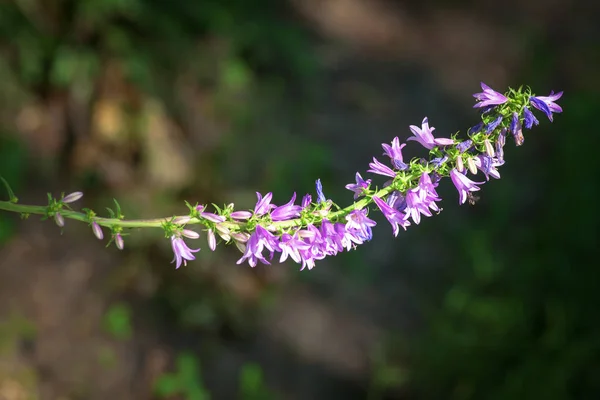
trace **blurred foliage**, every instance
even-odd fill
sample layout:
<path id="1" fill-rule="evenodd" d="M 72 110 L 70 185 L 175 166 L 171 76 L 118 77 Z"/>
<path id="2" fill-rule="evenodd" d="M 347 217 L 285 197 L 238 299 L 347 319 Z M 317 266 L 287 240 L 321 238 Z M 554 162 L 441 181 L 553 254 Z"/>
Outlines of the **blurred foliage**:
<path id="1" fill-rule="evenodd" d="M 160 398 L 169 398 L 174 395 L 182 395 L 185 400 L 206 400 L 210 399 L 210 395 L 201 383 L 200 367 L 196 358 L 193 354 L 187 353 L 182 353 L 177 357 L 176 364 L 176 372 L 172 373 L 168 373 L 161 375 L 155 384 L 155 394 Z"/>
<path id="2" fill-rule="evenodd" d="M 104 316 L 103 325 L 106 332 L 116 339 L 121 340 L 126 340 L 132 338 L 133 330 L 131 323 L 131 310 L 129 306 L 125 304 L 119 303 L 110 306 Z"/>

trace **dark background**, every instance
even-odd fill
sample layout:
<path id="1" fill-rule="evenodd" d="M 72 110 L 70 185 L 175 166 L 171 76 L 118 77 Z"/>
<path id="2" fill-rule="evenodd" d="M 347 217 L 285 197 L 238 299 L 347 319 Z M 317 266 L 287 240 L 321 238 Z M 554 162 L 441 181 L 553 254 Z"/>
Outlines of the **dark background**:
<path id="1" fill-rule="evenodd" d="M 298 272 L 298 265 L 237 266 L 238 250 L 222 246 L 211 254 L 202 235 L 196 261 L 175 272 L 170 246 L 160 230 L 132 230 L 123 252 L 97 241 L 87 225 L 68 220 L 62 236 L 53 222 L 0 213 L 0 399 L 331 399 L 595 399 L 600 397 L 600 274 L 598 270 L 598 109 L 600 105 L 600 14 L 591 1 L 514 1 L 254 0 L 193 1 L 185 0 L 16 0 L 0 2 L 0 170 L 24 204 L 45 204 L 47 192 L 83 190 L 86 196 L 77 205 L 101 211 L 117 197 L 128 219 L 185 214 L 184 201 L 254 207 L 255 191 L 274 192 L 274 203 L 285 204 L 292 192 L 314 192 L 314 180 L 321 177 L 326 195 L 344 207 L 353 197 L 344 188 L 395 135 L 406 140 L 409 126 L 428 116 L 439 137 L 467 128 L 479 121 L 471 99 L 482 80 L 499 91 L 528 84 L 540 95 L 564 89 L 561 113 L 552 124 L 539 114 L 541 125 L 526 133 L 524 147 L 508 146 L 501 180 L 484 185 L 478 205 L 458 207 L 456 191 L 448 181 L 441 186 L 444 212 L 393 238 L 390 226 L 380 219 L 372 241 L 354 252 L 318 263 L 314 270 Z M 421 154 L 414 144 L 404 152 L 408 157 Z"/>

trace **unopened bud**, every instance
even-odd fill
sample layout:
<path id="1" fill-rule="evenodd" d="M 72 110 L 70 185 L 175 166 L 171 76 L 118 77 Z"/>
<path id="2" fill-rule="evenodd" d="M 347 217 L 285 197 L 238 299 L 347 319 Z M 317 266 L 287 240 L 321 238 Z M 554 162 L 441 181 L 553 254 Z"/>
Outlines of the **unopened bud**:
<path id="1" fill-rule="evenodd" d="M 495 155 L 494 149 L 491 143 L 488 139 L 485 139 L 484 142 L 486 152 L 488 156 L 493 158 Z"/>
<path id="2" fill-rule="evenodd" d="M 56 224 L 60 227 L 64 227 L 65 223 L 63 216 L 58 212 L 57 211 L 54 215 L 54 217 Z"/>
<path id="3" fill-rule="evenodd" d="M 465 168 L 464 169 L 464 164 L 461 156 L 458 156 L 456 160 L 456 169 L 460 172 L 462 173 L 463 172 Z"/>
<path id="4" fill-rule="evenodd" d="M 66 204 L 67 203 L 71 203 L 76 201 L 82 198 L 83 197 L 83 193 L 81 192 L 74 192 L 64 197 L 61 201 Z"/>
<path id="5" fill-rule="evenodd" d="M 207 233 L 207 239 L 208 245 L 211 251 L 214 251 L 216 247 L 216 238 L 215 234 L 213 230 L 208 230 Z"/>
<path id="6" fill-rule="evenodd" d="M 469 170 L 472 174 L 476 174 L 477 172 L 477 168 L 474 159 L 471 157 L 470 156 L 467 160 L 467 165 Z"/>
<path id="7" fill-rule="evenodd" d="M 94 220 L 92 223 L 92 229 L 95 236 L 100 240 L 104 239 L 103 238 L 103 232 L 99 224 L 97 224 Z"/>
<path id="8" fill-rule="evenodd" d="M 117 233 L 115 236 L 115 242 L 116 246 L 119 250 L 123 250 L 124 248 L 124 241 L 120 233 Z"/>
<path id="9" fill-rule="evenodd" d="M 198 232 L 191 230 L 187 229 L 183 229 L 181 232 L 182 235 L 188 238 L 193 239 L 198 239 L 200 236 Z"/>

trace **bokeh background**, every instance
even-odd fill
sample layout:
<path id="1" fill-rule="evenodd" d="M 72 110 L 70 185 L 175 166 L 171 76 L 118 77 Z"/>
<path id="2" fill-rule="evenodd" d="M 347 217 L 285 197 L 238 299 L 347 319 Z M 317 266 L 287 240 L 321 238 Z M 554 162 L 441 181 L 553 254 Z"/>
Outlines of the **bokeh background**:
<path id="1" fill-rule="evenodd" d="M 352 200 L 344 188 L 393 137 L 408 138 L 408 126 L 428 116 L 439 135 L 463 131 L 478 121 L 472 98 L 482 80 L 502 92 L 509 86 L 529 85 L 540 95 L 563 89 L 563 114 L 527 132 L 524 147 L 508 146 L 502 180 L 486 183 L 476 207 L 460 206 L 451 183 L 442 186 L 444 212 L 393 238 L 385 220 L 375 229 L 373 241 L 350 253 L 320 262 L 314 270 L 299 272 L 296 264 L 249 267 L 236 265 L 237 249 L 221 247 L 211 254 L 202 236 L 197 260 L 175 272 L 169 243 L 159 230 L 132 231 L 122 252 L 95 239 L 88 226 L 68 220 L 63 233 L 52 222 L 0 213 L 0 399 L 374 399 L 600 399 L 600 275 L 598 271 L 598 110 L 600 106 L 600 31 L 598 5 L 572 0 L 541 1 L 227 0 L 6 0 L 0 3 L 0 170 L 24 204 L 44 204 L 47 192 L 84 190 L 81 206 L 101 211 L 117 198 L 128 218 L 153 217 L 185 213 L 184 201 L 254 207 L 255 191 L 273 191 L 276 204 L 286 203 L 292 192 L 314 192 L 314 180 L 321 177 L 327 196 L 342 205 Z M 418 146 L 409 146 L 405 155 L 420 155 Z"/>

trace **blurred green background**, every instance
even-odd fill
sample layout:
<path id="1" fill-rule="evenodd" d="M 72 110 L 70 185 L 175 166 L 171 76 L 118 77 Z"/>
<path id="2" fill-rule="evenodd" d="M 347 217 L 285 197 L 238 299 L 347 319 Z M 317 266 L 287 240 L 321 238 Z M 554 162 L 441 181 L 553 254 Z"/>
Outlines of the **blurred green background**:
<path id="1" fill-rule="evenodd" d="M 598 6 L 570 0 L 517 2 L 341 0 L 171 0 L 7 0 L 0 3 L 0 171 L 24 204 L 44 204 L 46 192 L 84 190 L 82 205 L 102 212 L 117 197 L 128 219 L 185 213 L 184 201 L 253 207 L 256 192 L 274 191 L 274 203 L 284 204 L 293 192 L 314 192 L 314 180 L 321 177 L 327 196 L 343 206 L 352 199 L 344 188 L 393 137 L 408 138 L 408 126 L 427 116 L 441 137 L 477 123 L 472 97 L 482 80 L 499 91 L 525 84 L 541 95 L 564 89 L 562 114 L 527 133 L 524 147 L 509 145 L 501 180 L 485 185 L 476 207 L 458 207 L 455 189 L 447 182 L 442 189 L 444 212 L 393 238 L 388 224 L 380 220 L 372 242 L 300 273 L 296 264 L 249 267 L 236 265 L 237 249 L 221 247 L 211 254 L 202 236 L 196 261 L 175 272 L 170 245 L 160 231 L 131 231 L 121 252 L 96 240 L 89 227 L 68 220 L 63 235 L 52 223 L 0 213 L 0 399 L 459 399 L 600 399 L 600 277 L 597 264 L 598 231 L 597 114 L 600 103 Z M 408 146 L 407 156 L 420 155 L 418 146 Z"/>

